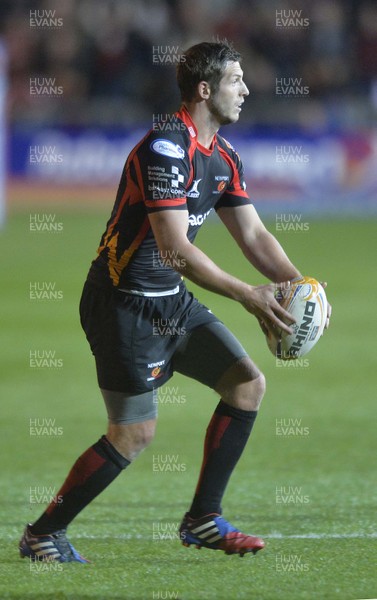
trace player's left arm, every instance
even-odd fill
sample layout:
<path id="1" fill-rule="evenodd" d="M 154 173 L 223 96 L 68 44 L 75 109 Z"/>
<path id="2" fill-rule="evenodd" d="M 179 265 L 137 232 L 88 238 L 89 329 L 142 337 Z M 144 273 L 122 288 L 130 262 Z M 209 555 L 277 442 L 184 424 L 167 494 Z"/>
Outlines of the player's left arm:
<path id="1" fill-rule="evenodd" d="M 281 282 L 290 280 L 296 277 L 301 277 L 301 273 L 292 263 L 275 237 L 267 230 L 252 204 L 245 205 L 219 208 L 217 213 L 241 249 L 248 261 L 261 273 L 273 282 Z"/>
<path id="2" fill-rule="evenodd" d="M 224 206 L 218 209 L 217 213 L 220 218 L 231 234 L 247 259 L 258 271 L 273 282 L 281 282 L 290 280 L 302 276 L 298 268 L 294 266 L 278 241 L 266 228 L 260 218 L 252 204 L 228 207 Z M 331 314 L 331 305 L 328 303 L 328 317 L 326 327 L 328 327 Z M 323 283 L 324 287 L 326 287 L 326 283 Z"/>

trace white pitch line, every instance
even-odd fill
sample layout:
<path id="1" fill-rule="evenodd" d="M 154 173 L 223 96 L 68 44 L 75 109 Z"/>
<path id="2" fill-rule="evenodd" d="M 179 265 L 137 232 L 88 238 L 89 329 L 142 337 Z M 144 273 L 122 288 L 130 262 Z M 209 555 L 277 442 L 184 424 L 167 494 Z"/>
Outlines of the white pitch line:
<path id="1" fill-rule="evenodd" d="M 179 541 L 178 532 L 172 531 L 157 531 L 148 536 L 141 534 L 125 534 L 111 535 L 107 534 L 99 535 L 94 535 L 83 533 L 73 534 L 71 539 L 79 539 L 102 540 L 106 539 L 119 540 L 133 540 L 156 541 Z M 322 533 L 294 534 L 290 535 L 288 534 L 274 533 L 263 535 L 258 533 L 259 536 L 266 539 L 279 539 L 283 540 L 296 539 L 361 539 L 377 539 L 377 532 L 367 533 L 356 532 L 343 534 L 337 533 L 330 534 Z M 3 536 L 8 539 L 14 539 L 14 535 L 10 534 Z M 153 538 L 153 534 L 157 537 Z"/>
<path id="2" fill-rule="evenodd" d="M 342 534 L 336 534 L 315 533 L 303 534 L 287 535 L 278 533 L 268 534 L 264 535 L 260 533 L 260 537 L 267 539 L 377 539 L 377 532 L 373 533 L 359 533 Z M 150 541 L 153 535 L 147 536 L 140 534 L 125 534 L 111 535 L 105 534 L 101 536 L 88 534 L 77 534 L 72 536 L 73 539 L 88 539 L 99 540 L 103 539 L 126 540 L 138 539 L 139 540 L 146 540 Z M 158 534 L 162 537 L 156 541 L 172 541 L 178 539 L 178 535 L 174 532 L 160 532 L 154 532 L 156 536 Z M 164 539 L 164 535 L 167 537 Z"/>
<path id="3" fill-rule="evenodd" d="M 337 533 L 331 534 L 317 533 L 301 534 L 287 535 L 278 533 L 268 534 L 265 536 L 260 536 L 272 539 L 338 539 L 361 538 L 377 538 L 377 532 L 373 532 L 371 533 L 360 533 L 338 534 Z"/>

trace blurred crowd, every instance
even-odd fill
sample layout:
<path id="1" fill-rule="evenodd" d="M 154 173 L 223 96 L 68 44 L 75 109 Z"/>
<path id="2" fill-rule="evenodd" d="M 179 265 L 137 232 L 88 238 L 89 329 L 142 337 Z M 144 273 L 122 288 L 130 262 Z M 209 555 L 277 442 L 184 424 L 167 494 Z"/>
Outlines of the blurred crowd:
<path id="1" fill-rule="evenodd" d="M 95 124 L 126 125 L 149 122 L 154 114 L 162 114 L 176 109 L 180 101 L 175 79 L 174 61 L 189 46 L 200 41 L 227 37 L 242 54 L 245 79 L 251 91 L 242 119 L 251 124 L 296 123 L 327 127 L 368 126 L 377 110 L 377 0 L 98 0 L 0 0 L 0 37 L 7 50 L 9 65 L 9 108 L 12 121 L 16 123 L 86 125 Z M 297 100 L 289 101 L 276 93 L 277 80 L 293 81 L 310 91 Z M 37 93 L 31 92 L 32 81 Z"/>

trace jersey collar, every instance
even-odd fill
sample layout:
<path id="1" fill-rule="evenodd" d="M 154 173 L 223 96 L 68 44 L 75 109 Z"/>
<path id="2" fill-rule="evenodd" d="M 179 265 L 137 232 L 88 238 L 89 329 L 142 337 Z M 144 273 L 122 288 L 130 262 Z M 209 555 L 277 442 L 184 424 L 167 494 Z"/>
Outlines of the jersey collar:
<path id="1" fill-rule="evenodd" d="M 187 128 L 192 139 L 195 139 L 196 145 L 201 152 L 207 156 L 211 156 L 214 150 L 215 146 L 217 142 L 217 134 L 214 135 L 210 148 L 207 148 L 201 145 L 198 141 L 198 132 L 196 127 L 192 119 L 190 114 L 185 106 L 182 105 L 179 112 L 175 113 L 185 124 Z"/>

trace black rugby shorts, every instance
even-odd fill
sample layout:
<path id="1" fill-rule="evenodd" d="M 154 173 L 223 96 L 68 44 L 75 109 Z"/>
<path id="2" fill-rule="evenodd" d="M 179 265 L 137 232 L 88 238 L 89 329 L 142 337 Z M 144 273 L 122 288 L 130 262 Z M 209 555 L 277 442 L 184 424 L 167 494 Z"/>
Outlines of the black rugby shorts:
<path id="1" fill-rule="evenodd" d="M 103 289 L 86 281 L 80 304 L 81 323 L 96 361 L 97 377 L 100 388 L 130 394 L 141 394 L 160 387 L 170 379 L 176 370 L 213 388 L 224 372 L 235 362 L 248 354 L 241 344 L 222 322 L 192 295 L 182 283 L 177 294 L 159 297 L 145 297 L 133 295 L 116 289 Z"/>

